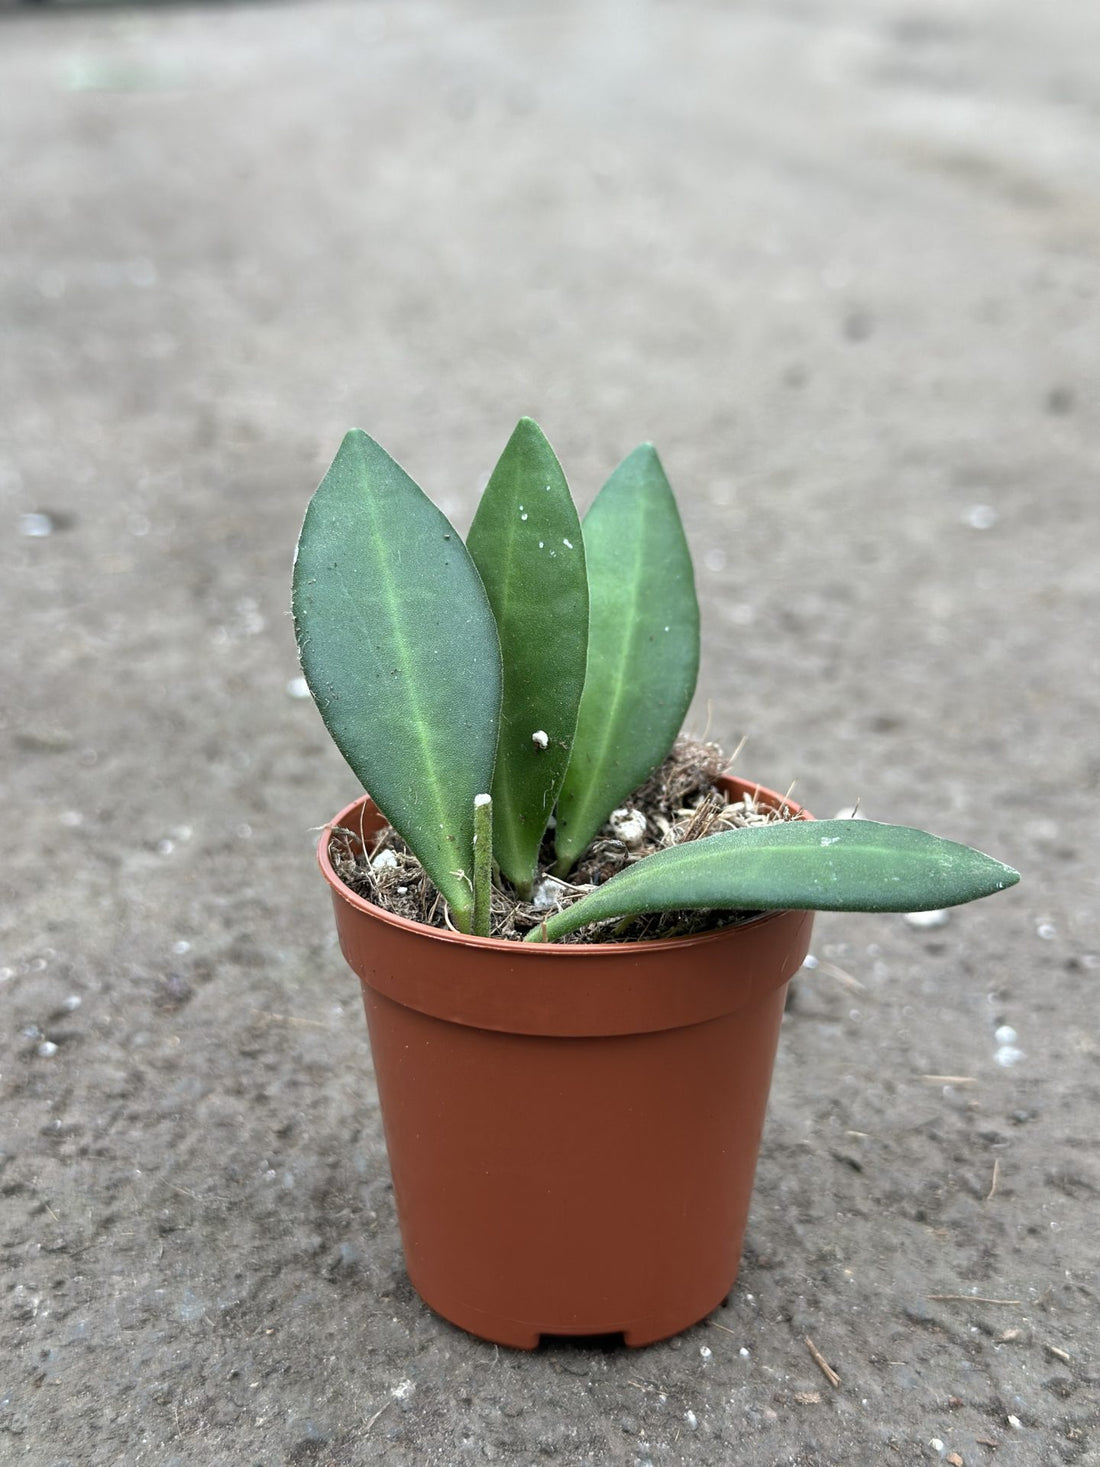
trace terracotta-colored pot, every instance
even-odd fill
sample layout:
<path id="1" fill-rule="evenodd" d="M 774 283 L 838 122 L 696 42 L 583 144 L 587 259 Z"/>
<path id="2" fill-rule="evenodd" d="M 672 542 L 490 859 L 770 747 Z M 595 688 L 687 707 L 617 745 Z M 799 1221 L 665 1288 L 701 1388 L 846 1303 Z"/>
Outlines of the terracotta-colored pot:
<path id="1" fill-rule="evenodd" d="M 327 832 L 319 844 L 320 865 L 332 891 L 341 950 L 361 981 L 408 1273 L 419 1294 L 436 1312 L 474 1334 L 510 1346 L 532 1349 L 542 1335 L 622 1334 L 628 1346 L 646 1344 L 679 1332 L 704 1317 L 728 1294 L 736 1277 L 787 984 L 808 951 L 813 913 L 784 911 L 694 937 L 629 944 L 541 945 L 459 936 L 392 916 L 351 892 L 332 869 Z M 384 821 L 368 798 L 342 810 L 332 824 L 372 835 Z M 754 791 L 767 802 L 780 797 L 744 781 L 729 780 L 731 792 Z"/>

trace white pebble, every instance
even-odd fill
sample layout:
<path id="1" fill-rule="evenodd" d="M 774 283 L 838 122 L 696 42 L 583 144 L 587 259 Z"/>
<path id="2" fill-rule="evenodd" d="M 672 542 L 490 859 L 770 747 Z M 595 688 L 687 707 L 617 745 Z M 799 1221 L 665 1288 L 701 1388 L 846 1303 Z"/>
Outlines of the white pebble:
<path id="1" fill-rule="evenodd" d="M 705 1345 L 700 1348 L 700 1356 L 704 1361 L 708 1361 L 712 1358 L 713 1353 L 710 1347 Z"/>
<path id="2" fill-rule="evenodd" d="M 542 729 L 534 731 L 531 736 L 532 743 L 538 750 L 544 750 L 548 747 L 549 741 L 549 735 Z"/>
<path id="3" fill-rule="evenodd" d="M 65 998 L 62 1005 L 63 1009 L 68 1012 L 72 1012 L 81 1007 L 82 999 L 80 995 L 72 994 Z"/>
<path id="4" fill-rule="evenodd" d="M 803 962 L 802 967 L 808 970 L 814 970 L 818 968 L 819 964 L 818 958 L 812 954 L 808 954 Z"/>
<path id="5" fill-rule="evenodd" d="M 19 515 L 18 526 L 19 533 L 25 537 L 38 538 L 49 536 L 53 532 L 54 523 L 50 515 L 42 512 L 32 512 Z"/>
<path id="6" fill-rule="evenodd" d="M 289 697 L 296 699 L 307 699 L 311 695 L 305 677 L 299 676 L 290 679 L 286 685 L 286 692 Z"/>
<path id="7" fill-rule="evenodd" d="M 47 1040 L 39 1044 L 37 1048 L 37 1053 L 40 1057 L 47 1058 L 54 1056 L 58 1051 L 58 1044 Z"/>
<path id="8" fill-rule="evenodd" d="M 740 1347 L 739 1352 L 740 1357 L 748 1359 L 751 1353 L 747 1347 Z"/>
<path id="9" fill-rule="evenodd" d="M 950 920 L 951 915 L 950 910 L 938 909 L 936 910 L 912 912 L 905 914 L 903 920 L 912 927 L 920 929 L 931 929 L 945 926 Z"/>
<path id="10" fill-rule="evenodd" d="M 1013 1429 L 1018 1430 L 1022 1429 L 1022 1423 L 1020 1419 L 1014 1415 L 1009 1415 L 1007 1418 L 1007 1422 Z"/>
<path id="11" fill-rule="evenodd" d="M 945 1449 L 945 1443 L 940 1439 L 936 1438 L 932 1438 L 929 1443 L 930 1447 L 939 1454 L 943 1453 Z"/>
<path id="12" fill-rule="evenodd" d="M 1055 926 L 1049 922 L 1040 922 L 1035 929 L 1038 937 L 1043 940 L 1052 940 L 1056 937 L 1057 933 Z"/>
<path id="13" fill-rule="evenodd" d="M 688 1409 L 684 1414 L 684 1420 L 689 1429 L 694 1430 L 698 1427 L 698 1419 L 696 1415 L 692 1410 Z"/>
<path id="14" fill-rule="evenodd" d="M 970 507 L 965 513 L 964 522 L 970 527 L 977 530 L 988 530 L 997 523 L 998 517 L 997 511 L 991 506 L 983 504 L 977 504 Z"/>
<path id="15" fill-rule="evenodd" d="M 370 863 L 373 870 L 378 871 L 397 868 L 399 863 L 396 853 L 390 849 L 382 849 L 372 858 Z"/>
<path id="16" fill-rule="evenodd" d="M 1018 1038 L 1017 1031 L 1012 1027 L 1008 1025 L 1001 1025 L 996 1029 L 994 1037 L 998 1045 L 1011 1045 L 1015 1043 Z"/>
<path id="17" fill-rule="evenodd" d="M 995 1052 L 994 1057 L 997 1064 L 1005 1068 L 1013 1067 L 1026 1057 L 1023 1051 L 1011 1045 L 1001 1045 Z"/>
<path id="18" fill-rule="evenodd" d="M 191 950 L 191 942 L 181 939 L 172 944 L 172 952 L 176 955 L 183 955 Z"/>

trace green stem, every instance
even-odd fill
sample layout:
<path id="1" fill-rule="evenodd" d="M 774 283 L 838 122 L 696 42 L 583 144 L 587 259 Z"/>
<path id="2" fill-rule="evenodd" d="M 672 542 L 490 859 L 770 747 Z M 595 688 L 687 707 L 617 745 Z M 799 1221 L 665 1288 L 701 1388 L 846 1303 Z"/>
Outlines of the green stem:
<path id="1" fill-rule="evenodd" d="M 474 830 L 473 917 L 471 927 L 473 935 L 486 937 L 490 935 L 491 894 L 492 886 L 492 800 L 490 794 L 478 794 L 474 800 Z"/>

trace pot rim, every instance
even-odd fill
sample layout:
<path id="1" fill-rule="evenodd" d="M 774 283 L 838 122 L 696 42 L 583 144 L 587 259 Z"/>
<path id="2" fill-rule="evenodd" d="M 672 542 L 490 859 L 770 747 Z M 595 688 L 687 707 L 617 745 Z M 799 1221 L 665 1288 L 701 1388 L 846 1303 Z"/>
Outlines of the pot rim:
<path id="1" fill-rule="evenodd" d="M 587 956 L 593 957 L 659 951 L 674 951 L 728 938 L 731 925 L 743 932 L 776 921 L 787 915 L 786 909 L 763 912 L 749 920 L 679 937 L 643 940 L 625 943 L 528 943 L 511 939 L 476 936 L 413 921 L 390 912 L 351 890 L 336 871 L 328 853 L 333 831 L 337 827 L 354 828 L 353 817 L 372 796 L 365 792 L 347 805 L 322 827 L 317 847 L 317 858 L 322 873 L 333 894 L 366 916 L 398 930 L 425 938 L 458 945 L 465 948 L 515 953 L 521 949 L 525 956 L 552 958 Z M 718 783 L 737 794 L 749 793 L 775 807 L 784 806 L 798 819 L 813 821 L 816 817 L 795 802 L 758 782 L 727 774 L 720 777 Z"/>

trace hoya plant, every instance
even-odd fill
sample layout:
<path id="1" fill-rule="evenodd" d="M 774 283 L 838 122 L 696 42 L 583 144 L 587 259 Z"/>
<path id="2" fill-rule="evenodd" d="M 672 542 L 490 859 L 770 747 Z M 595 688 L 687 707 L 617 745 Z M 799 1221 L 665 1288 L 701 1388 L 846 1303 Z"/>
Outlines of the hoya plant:
<path id="1" fill-rule="evenodd" d="M 615 469 L 581 522 L 560 464 L 538 425 L 526 417 L 518 423 L 484 491 L 466 540 L 395 461 L 363 431 L 349 431 L 307 509 L 294 563 L 293 610 L 302 669 L 322 717 L 343 757 L 442 894 L 459 931 L 488 936 L 491 882 L 507 882 L 520 898 L 530 897 L 545 836 L 553 826 L 553 875 L 564 879 L 616 808 L 663 762 L 677 736 L 695 688 L 699 659 L 699 616 L 691 558 L 675 500 L 654 447 L 642 444 Z M 1011 886 L 1019 874 L 983 853 L 918 830 L 864 820 L 792 821 L 726 830 L 664 849 L 637 861 L 530 930 L 527 941 L 553 941 L 597 920 L 687 909 L 917 911 L 961 904 Z"/>

